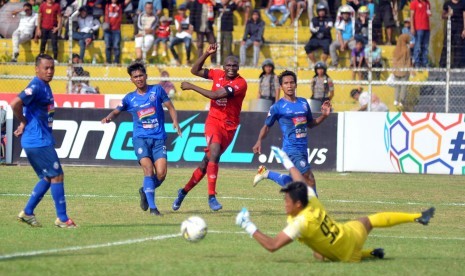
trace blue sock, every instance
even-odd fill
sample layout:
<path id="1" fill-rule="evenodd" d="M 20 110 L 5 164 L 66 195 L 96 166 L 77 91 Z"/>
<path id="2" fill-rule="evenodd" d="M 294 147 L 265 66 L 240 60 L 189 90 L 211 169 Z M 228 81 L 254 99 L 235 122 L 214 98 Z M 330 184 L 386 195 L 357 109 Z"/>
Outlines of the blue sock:
<path id="1" fill-rule="evenodd" d="M 152 176 L 155 185 L 155 189 L 159 187 L 163 182 L 164 181 L 160 181 L 155 174 L 153 177 Z"/>
<path id="2" fill-rule="evenodd" d="M 52 197 L 55 203 L 55 205 L 57 216 L 62 222 L 66 222 L 69 219 L 67 215 L 66 208 L 66 202 L 64 188 L 63 182 L 59 182 L 61 183 L 55 183 L 51 184 L 51 191 Z"/>
<path id="3" fill-rule="evenodd" d="M 30 198 L 26 205 L 24 209 L 25 214 L 28 215 L 32 215 L 34 211 L 34 210 L 50 187 L 50 183 L 43 179 L 42 179 L 38 181 L 36 185 L 32 191 Z"/>
<path id="4" fill-rule="evenodd" d="M 146 195 L 147 200 L 150 209 L 154 209 L 157 208 L 155 204 L 155 183 L 153 178 L 149 176 L 144 176 L 143 185 L 144 191 Z"/>
<path id="5" fill-rule="evenodd" d="M 268 179 L 269 179 L 275 182 L 282 187 L 291 182 L 292 182 L 292 178 L 288 175 L 281 174 L 271 171 L 269 171 L 268 174 Z"/>

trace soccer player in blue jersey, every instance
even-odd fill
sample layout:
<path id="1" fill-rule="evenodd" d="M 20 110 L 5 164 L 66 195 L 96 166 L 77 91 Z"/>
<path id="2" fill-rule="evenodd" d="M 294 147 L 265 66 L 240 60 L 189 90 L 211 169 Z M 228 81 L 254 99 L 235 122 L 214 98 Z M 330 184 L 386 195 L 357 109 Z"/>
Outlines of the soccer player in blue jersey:
<path id="1" fill-rule="evenodd" d="M 257 141 L 253 148 L 254 153 L 261 153 L 261 142 L 267 135 L 270 129 L 277 120 L 280 125 L 283 136 L 283 149 L 289 156 L 293 162 L 305 178 L 306 184 L 314 189 L 316 194 L 316 183 L 308 161 L 308 155 L 307 151 L 308 145 L 307 128 L 312 128 L 322 123 L 329 115 L 331 111 L 331 105 L 329 101 L 325 101 L 321 108 L 321 114 L 318 118 L 314 119 L 309 105 L 306 98 L 296 97 L 297 77 L 294 72 L 286 70 L 279 75 L 279 83 L 284 93 L 283 97 L 271 107 L 268 116 L 265 121 L 265 124 L 260 131 Z M 283 187 L 293 179 L 290 176 L 267 170 L 263 165 L 259 167 L 257 174 L 254 178 L 253 186 L 256 186 L 262 179 L 270 179 Z"/>
<path id="2" fill-rule="evenodd" d="M 10 104 L 15 116 L 19 121 L 19 125 L 13 134 L 17 137 L 21 137 L 21 144 L 27 155 L 29 161 L 39 178 L 24 209 L 18 214 L 18 220 L 28 224 L 33 227 L 42 227 L 35 217 L 34 210 L 50 187 L 50 189 L 55 205 L 57 217 L 55 225 L 61 228 L 75 228 L 76 224 L 67 216 L 64 186 L 64 174 L 61 165 L 54 147 L 55 141 L 52 134 L 52 130 L 54 111 L 54 98 L 49 84 L 53 78 L 55 70 L 54 64 L 54 60 L 50 55 L 40 54 L 36 59 L 35 70 L 37 75 L 28 85 Z"/>
<path id="3" fill-rule="evenodd" d="M 148 85 L 146 69 L 142 63 L 132 63 L 127 69 L 132 81 L 136 87 L 136 90 L 127 94 L 123 99 L 120 105 L 107 116 L 102 119 L 102 123 L 108 123 L 115 119 L 122 111 L 126 111 L 132 114 L 133 120 L 133 144 L 136 156 L 144 173 L 143 186 L 138 190 L 141 198 L 140 206 L 142 210 L 147 211 L 150 207 L 150 214 L 155 215 L 161 215 L 155 203 L 155 189 L 159 187 L 165 179 L 167 172 L 167 153 L 165 143 L 167 136 L 164 125 L 165 121 L 163 106 L 167 108 L 170 114 L 173 124 L 173 128 L 177 130 L 178 135 L 181 136 L 181 132 L 177 118 L 177 113 L 172 103 L 163 88 L 159 85 Z"/>

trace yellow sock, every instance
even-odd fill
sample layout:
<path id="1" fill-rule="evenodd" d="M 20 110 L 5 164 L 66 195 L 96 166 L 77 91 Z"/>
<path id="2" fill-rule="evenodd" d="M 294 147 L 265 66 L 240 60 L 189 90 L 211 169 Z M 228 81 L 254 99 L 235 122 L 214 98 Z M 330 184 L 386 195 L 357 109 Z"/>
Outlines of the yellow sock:
<path id="1" fill-rule="evenodd" d="M 362 259 L 369 258 L 374 258 L 374 256 L 370 253 L 375 249 L 366 249 L 362 250 Z"/>
<path id="2" fill-rule="evenodd" d="M 383 227 L 388 227 L 404 223 L 413 222 L 418 218 L 421 217 L 421 213 L 403 213 L 389 212 L 385 212 L 383 213 L 379 213 L 372 215 L 368 216 L 369 219 L 371 223 L 374 228 Z"/>

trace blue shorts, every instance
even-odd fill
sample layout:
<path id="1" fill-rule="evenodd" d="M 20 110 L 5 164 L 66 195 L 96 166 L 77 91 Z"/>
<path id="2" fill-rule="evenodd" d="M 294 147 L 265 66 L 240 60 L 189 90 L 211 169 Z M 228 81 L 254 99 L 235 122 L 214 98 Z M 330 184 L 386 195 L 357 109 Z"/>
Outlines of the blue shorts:
<path id="1" fill-rule="evenodd" d="M 27 155 L 28 160 L 35 171 L 38 177 L 41 179 L 45 177 L 52 178 L 63 174 L 62 168 L 54 146 L 46 146 L 48 147 L 30 148 L 24 148 Z"/>
<path id="2" fill-rule="evenodd" d="M 143 158 L 147 157 L 151 159 L 152 163 L 159 159 L 163 158 L 167 159 L 167 152 L 165 144 L 165 140 L 149 138 L 133 138 L 133 144 L 136 156 L 139 162 Z"/>
<path id="3" fill-rule="evenodd" d="M 308 162 L 308 158 L 307 151 L 294 151 L 290 152 L 286 152 L 291 160 L 294 164 L 296 168 L 300 171 L 301 174 L 303 174 L 310 170 L 311 168 L 309 163 Z"/>

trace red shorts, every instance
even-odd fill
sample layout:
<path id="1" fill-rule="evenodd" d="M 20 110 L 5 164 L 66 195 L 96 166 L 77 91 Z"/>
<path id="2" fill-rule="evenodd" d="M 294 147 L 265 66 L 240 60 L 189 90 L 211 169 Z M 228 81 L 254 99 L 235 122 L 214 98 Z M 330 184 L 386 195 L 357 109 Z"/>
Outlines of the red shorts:
<path id="1" fill-rule="evenodd" d="M 205 123 L 205 135 L 207 143 L 207 147 L 204 151 L 208 152 L 208 146 L 212 143 L 216 143 L 221 145 L 221 154 L 225 151 L 232 141 L 235 135 L 236 129 L 228 130 L 224 127 L 222 122 L 214 118 L 208 117 Z"/>

